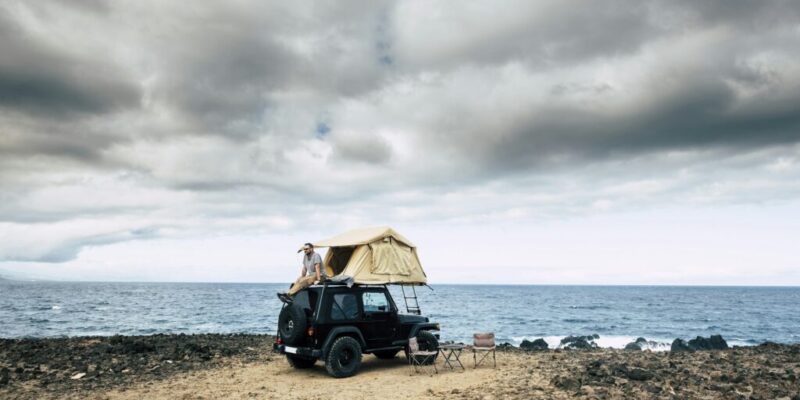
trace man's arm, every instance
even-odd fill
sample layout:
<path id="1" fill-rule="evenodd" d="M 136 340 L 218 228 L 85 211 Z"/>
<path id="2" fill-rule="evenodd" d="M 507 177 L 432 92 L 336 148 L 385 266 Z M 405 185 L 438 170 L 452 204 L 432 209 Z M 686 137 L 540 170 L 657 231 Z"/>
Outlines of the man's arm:
<path id="1" fill-rule="evenodd" d="M 301 276 L 301 278 L 305 276 L 306 276 L 307 272 L 307 269 L 305 265 L 303 265 L 301 272 L 300 278 Z"/>
<path id="2" fill-rule="evenodd" d="M 313 283 L 317 284 L 320 282 L 321 278 L 321 267 L 320 263 L 315 263 L 314 268 L 315 266 L 316 281 Z"/>

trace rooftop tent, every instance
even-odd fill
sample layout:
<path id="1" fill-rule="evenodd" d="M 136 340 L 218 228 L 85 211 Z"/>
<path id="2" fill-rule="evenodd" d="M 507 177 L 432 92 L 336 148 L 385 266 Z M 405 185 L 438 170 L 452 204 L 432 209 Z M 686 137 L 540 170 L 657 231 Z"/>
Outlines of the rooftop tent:
<path id="1" fill-rule="evenodd" d="M 417 255 L 416 248 L 410 241 L 389 227 L 376 227 L 349 231 L 328 239 L 319 241 L 313 243 L 315 247 L 329 247 L 324 263 L 328 275 L 337 278 L 352 278 L 354 283 L 361 284 L 386 284 L 390 283 L 407 284 L 426 284 L 427 280 Z"/>

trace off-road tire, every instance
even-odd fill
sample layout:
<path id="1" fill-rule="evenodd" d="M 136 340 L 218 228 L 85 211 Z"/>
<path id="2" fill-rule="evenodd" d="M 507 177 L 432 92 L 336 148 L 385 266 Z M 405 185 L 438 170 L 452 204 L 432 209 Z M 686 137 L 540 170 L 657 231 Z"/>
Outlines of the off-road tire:
<path id="1" fill-rule="evenodd" d="M 278 331 L 282 342 L 288 345 L 299 345 L 304 336 L 307 324 L 305 312 L 299 305 L 288 305 L 282 309 L 279 316 Z"/>
<path id="2" fill-rule="evenodd" d="M 428 331 L 419 331 L 416 336 L 418 343 L 419 349 L 422 351 L 438 351 L 439 346 L 438 341 L 434 334 Z M 430 365 L 434 363 L 438 357 L 438 354 L 432 357 L 426 357 L 422 361 L 423 365 Z M 408 360 L 410 356 L 407 347 L 405 351 L 406 360 Z M 421 357 L 417 359 L 423 359 Z"/>
<path id="3" fill-rule="evenodd" d="M 394 359 L 399 351 L 400 350 L 386 350 L 382 351 L 377 351 L 373 353 L 377 358 L 382 359 Z"/>
<path id="4" fill-rule="evenodd" d="M 362 356 L 360 343 L 355 339 L 348 336 L 343 336 L 336 339 L 333 343 L 329 351 L 325 361 L 327 373 L 336 378 L 343 378 L 355 375 L 359 370 Z"/>
<path id="5" fill-rule="evenodd" d="M 288 362 L 293 368 L 298 369 L 306 369 L 311 368 L 316 364 L 316 359 L 312 359 L 304 358 L 289 354 L 286 354 L 286 358 Z"/>

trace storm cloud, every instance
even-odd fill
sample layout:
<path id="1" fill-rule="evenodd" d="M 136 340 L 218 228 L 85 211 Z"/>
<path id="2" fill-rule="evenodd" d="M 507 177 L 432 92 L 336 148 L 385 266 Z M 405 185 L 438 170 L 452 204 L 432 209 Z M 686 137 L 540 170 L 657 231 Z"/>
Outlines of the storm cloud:
<path id="1" fill-rule="evenodd" d="M 794 202 L 800 198 L 800 10 L 796 1 L 605 1 L 588 3 L 563 1 L 310 3 L 254 2 L 186 4 L 165 2 L 4 2 L 0 9 L 0 262 L 68 262 L 84 250 L 122 242 L 254 234 L 292 234 L 309 225 L 320 233 L 352 226 L 393 224 L 458 226 L 507 221 L 525 224 L 633 210 Z"/>

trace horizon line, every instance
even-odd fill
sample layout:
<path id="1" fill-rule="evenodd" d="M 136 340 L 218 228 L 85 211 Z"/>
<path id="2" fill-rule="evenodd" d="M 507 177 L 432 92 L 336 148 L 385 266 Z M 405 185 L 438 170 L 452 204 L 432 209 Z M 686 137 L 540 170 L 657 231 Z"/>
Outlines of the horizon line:
<path id="1" fill-rule="evenodd" d="M 463 282 L 440 282 L 440 283 L 417 285 L 413 286 L 434 286 L 441 285 L 464 286 L 572 286 L 595 287 L 745 287 L 800 288 L 800 284 L 796 285 L 762 284 L 707 284 L 643 283 L 607 283 L 597 284 L 575 283 L 485 283 Z M 13 282 L 44 283 L 141 283 L 164 284 L 253 284 L 288 285 L 292 282 L 244 281 L 154 281 L 122 280 L 72 280 L 50 279 L 18 278 L 14 278 L 6 276 L 0 276 L 0 280 L 4 280 Z M 401 286 L 401 284 L 385 284 L 390 285 Z"/>

